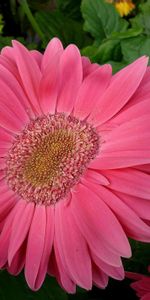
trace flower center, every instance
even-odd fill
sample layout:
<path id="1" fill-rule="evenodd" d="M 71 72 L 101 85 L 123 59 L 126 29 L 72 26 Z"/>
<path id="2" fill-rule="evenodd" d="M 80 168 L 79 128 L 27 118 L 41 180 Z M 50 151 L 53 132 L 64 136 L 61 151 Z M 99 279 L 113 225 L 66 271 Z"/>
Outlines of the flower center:
<path id="1" fill-rule="evenodd" d="M 90 161 L 97 155 L 99 148 L 99 137 L 94 128 L 85 121 L 81 121 L 71 116 L 67 117 L 63 114 L 56 114 L 42 117 L 30 122 L 30 124 L 18 135 L 9 152 L 7 160 L 7 167 L 6 171 L 8 184 L 12 190 L 18 193 L 24 200 L 47 205 L 54 204 L 59 200 L 65 197 L 72 187 L 79 182 L 81 176 L 86 169 Z"/>

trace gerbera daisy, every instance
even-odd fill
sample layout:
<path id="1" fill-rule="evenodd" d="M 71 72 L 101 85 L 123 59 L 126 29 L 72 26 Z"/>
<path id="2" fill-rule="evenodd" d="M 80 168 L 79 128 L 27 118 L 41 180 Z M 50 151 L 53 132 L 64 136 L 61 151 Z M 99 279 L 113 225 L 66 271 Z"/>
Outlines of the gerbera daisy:
<path id="1" fill-rule="evenodd" d="M 40 288 L 47 272 L 56 277 L 60 285 L 68 292 L 74 293 L 76 284 L 86 289 L 91 289 L 93 283 L 102 288 L 107 285 L 108 275 L 120 280 L 125 276 L 120 257 L 130 257 L 131 251 L 127 236 L 142 241 L 150 241 L 150 227 L 146 224 L 150 217 L 150 142 L 150 89 L 149 78 L 150 70 L 147 66 L 148 58 L 142 57 L 113 76 L 110 65 L 103 65 L 91 64 L 88 58 L 81 57 L 78 48 L 74 45 L 70 45 L 64 50 L 60 41 L 55 37 L 48 45 L 43 55 L 36 51 L 29 51 L 17 41 L 13 41 L 13 47 L 5 47 L 2 51 L 0 57 L 0 161 L 1 165 L 0 176 L 0 268 L 6 268 L 11 273 L 15 275 L 24 270 L 27 282 L 31 289 L 36 290 Z"/>
<path id="2" fill-rule="evenodd" d="M 133 279 L 136 281 L 133 283 L 131 283 L 131 287 L 135 290 L 137 295 L 140 299 L 141 300 L 150 300 L 150 277 L 142 274 L 129 272 L 126 272 L 126 276 L 129 278 Z M 149 265 L 148 271 L 150 272 L 150 267 Z"/>

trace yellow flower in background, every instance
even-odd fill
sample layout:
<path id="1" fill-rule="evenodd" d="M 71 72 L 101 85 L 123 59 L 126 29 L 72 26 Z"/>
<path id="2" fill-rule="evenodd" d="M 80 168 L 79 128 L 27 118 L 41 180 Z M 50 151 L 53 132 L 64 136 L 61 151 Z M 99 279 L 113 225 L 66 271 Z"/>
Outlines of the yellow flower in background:
<path id="1" fill-rule="evenodd" d="M 133 0 L 115 0 L 117 1 L 113 0 L 115 1 L 111 0 L 107 0 L 107 2 L 111 3 L 115 4 L 114 5 L 121 17 L 126 16 L 135 8 L 135 4 L 131 1 Z"/>

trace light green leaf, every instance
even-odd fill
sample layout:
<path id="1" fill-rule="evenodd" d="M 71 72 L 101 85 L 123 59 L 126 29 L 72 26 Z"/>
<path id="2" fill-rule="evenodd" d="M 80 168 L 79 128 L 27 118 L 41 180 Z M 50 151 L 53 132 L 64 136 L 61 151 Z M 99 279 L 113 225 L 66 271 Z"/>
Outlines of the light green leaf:
<path id="1" fill-rule="evenodd" d="M 115 61 L 107 61 L 108 64 L 111 64 L 113 72 L 113 74 L 114 74 L 123 68 L 128 64 L 123 61 L 119 62 Z"/>
<path id="2" fill-rule="evenodd" d="M 121 47 L 123 55 L 124 60 L 129 63 L 133 61 L 139 57 L 143 55 L 146 55 L 150 57 L 150 36 L 149 38 L 143 35 L 133 38 L 131 38 L 121 41 Z"/>
<path id="3" fill-rule="evenodd" d="M 140 27 L 141 27 L 145 34 L 150 35 L 150 0 L 149 0 L 144 3 L 139 5 L 139 7 L 140 13 L 135 16 L 135 17 L 130 20 L 133 27 L 133 28 Z"/>
<path id="4" fill-rule="evenodd" d="M 114 59 L 114 55 L 116 56 L 115 50 L 116 52 L 117 51 L 117 55 L 118 60 L 119 59 L 120 53 L 120 48 L 118 52 L 117 50 L 119 49 L 116 49 L 121 46 L 120 45 L 118 40 L 106 40 L 99 46 L 95 45 L 95 44 L 91 46 L 85 47 L 87 48 L 82 49 L 82 55 L 88 56 L 93 62 L 96 62 L 102 64 L 108 61 L 108 60 L 112 60 Z"/>
<path id="5" fill-rule="evenodd" d="M 121 18 L 112 5 L 102 0 L 83 0 L 82 2 L 81 9 L 83 17 L 85 21 L 84 28 L 86 31 L 90 32 L 93 37 L 100 42 L 104 39 L 110 37 L 113 32 L 123 32 L 127 29 L 128 25 L 127 21 Z"/>

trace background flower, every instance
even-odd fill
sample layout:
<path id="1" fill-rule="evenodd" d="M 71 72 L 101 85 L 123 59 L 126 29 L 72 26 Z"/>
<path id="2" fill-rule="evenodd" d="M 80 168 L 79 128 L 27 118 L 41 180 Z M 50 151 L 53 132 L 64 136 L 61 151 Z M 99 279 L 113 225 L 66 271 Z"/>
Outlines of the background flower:
<path id="1" fill-rule="evenodd" d="M 149 277 L 141 274 L 129 272 L 126 272 L 126 276 L 129 278 L 136 280 L 135 282 L 131 284 L 131 287 L 135 290 L 138 297 L 142 300 L 149 300 L 150 298 L 150 277 Z M 150 271 L 150 266 L 148 270 Z"/>

